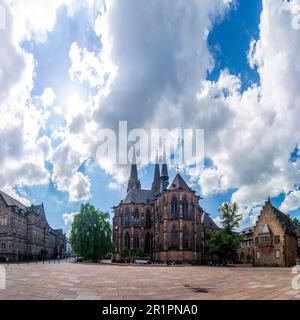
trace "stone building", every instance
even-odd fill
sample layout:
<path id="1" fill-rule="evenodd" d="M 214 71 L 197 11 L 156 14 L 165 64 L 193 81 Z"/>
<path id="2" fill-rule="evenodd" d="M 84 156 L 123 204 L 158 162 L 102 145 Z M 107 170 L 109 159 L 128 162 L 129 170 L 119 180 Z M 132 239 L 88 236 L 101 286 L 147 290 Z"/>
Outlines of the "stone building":
<path id="1" fill-rule="evenodd" d="M 278 267 L 292 266 L 296 265 L 296 260 L 300 255 L 300 230 L 294 226 L 290 218 L 273 206 L 270 199 L 264 203 L 265 204 L 261 213 L 257 220 L 253 235 L 254 243 L 253 242 L 254 252 L 254 265 L 257 266 L 280 266 Z"/>
<path id="2" fill-rule="evenodd" d="M 122 259 L 120 252 L 122 248 L 141 250 L 154 261 L 168 263 L 172 262 L 181 263 L 186 262 L 199 263 L 205 261 L 205 245 L 204 241 L 205 237 L 210 231 L 218 228 L 209 216 L 199 205 L 200 198 L 186 183 L 179 172 L 175 177 L 171 183 L 169 183 L 168 169 L 165 156 L 163 162 L 161 170 L 157 160 L 155 165 L 154 176 L 151 190 L 145 190 L 141 188 L 141 184 L 138 178 L 137 165 L 134 157 L 132 163 L 130 176 L 128 184 L 127 192 L 123 200 L 118 205 L 114 207 L 113 230 L 113 239 L 115 246 L 115 252 L 113 255 L 113 261 L 121 261 Z"/>
<path id="3" fill-rule="evenodd" d="M 63 257 L 66 255 L 66 237 L 62 230 L 55 230 L 50 227 L 47 221 L 43 204 L 39 205 L 27 207 L 15 199 L 5 193 L 0 191 L 0 259 L 2 260 L 19 261 L 39 259 L 54 258 L 58 256 Z"/>
<path id="4" fill-rule="evenodd" d="M 238 260 L 242 263 L 249 264 L 253 264 L 254 260 L 254 256 L 253 251 L 254 253 L 253 242 L 253 237 L 254 227 L 249 227 L 242 230 L 241 235 L 243 236 L 243 240 L 242 241 L 241 246 L 237 253 L 238 255 Z"/>
<path id="5" fill-rule="evenodd" d="M 251 262 L 256 266 L 274 266 L 283 267 L 296 265 L 296 259 L 300 257 L 300 229 L 294 226 L 290 218 L 273 206 L 269 198 L 265 203 L 263 208 L 254 227 L 243 230 L 244 239 L 242 243 L 241 247 L 238 251 L 239 261 L 243 263 Z"/>

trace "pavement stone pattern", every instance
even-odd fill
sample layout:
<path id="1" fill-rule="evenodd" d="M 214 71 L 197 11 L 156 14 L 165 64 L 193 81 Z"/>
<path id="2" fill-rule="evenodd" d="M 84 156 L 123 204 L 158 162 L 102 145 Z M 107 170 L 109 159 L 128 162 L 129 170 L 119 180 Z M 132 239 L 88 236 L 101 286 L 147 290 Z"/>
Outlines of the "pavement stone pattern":
<path id="1" fill-rule="evenodd" d="M 232 300 L 262 300 L 300 300 L 300 290 L 292 290 L 291 281 L 294 276 L 289 268 L 260 268 L 226 267 L 188 266 L 145 266 L 102 264 L 89 264 L 59 263 L 61 264 L 39 264 L 5 265 L 6 273 L 6 290 L 0 290 L 0 300 L 133 300 Z"/>

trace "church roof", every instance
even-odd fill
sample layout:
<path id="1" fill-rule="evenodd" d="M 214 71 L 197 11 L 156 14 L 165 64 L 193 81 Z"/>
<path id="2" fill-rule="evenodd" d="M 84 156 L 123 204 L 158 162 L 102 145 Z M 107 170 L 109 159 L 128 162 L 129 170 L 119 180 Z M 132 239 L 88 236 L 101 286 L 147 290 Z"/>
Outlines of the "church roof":
<path id="1" fill-rule="evenodd" d="M 207 229 L 220 229 L 217 225 L 210 217 L 208 213 L 204 212 L 201 218 L 201 222 L 204 228 Z"/>
<path id="2" fill-rule="evenodd" d="M 30 207 L 28 207 L 28 211 L 32 211 L 37 214 L 40 214 L 43 208 L 43 204 L 39 205 L 33 205 Z"/>
<path id="3" fill-rule="evenodd" d="M 22 204 L 22 203 L 15 199 L 10 196 L 4 192 L 0 191 L 0 194 L 4 200 L 6 202 L 7 206 L 15 206 L 19 208 L 20 209 L 26 210 L 26 206 Z"/>
<path id="4" fill-rule="evenodd" d="M 179 173 L 177 173 L 174 179 L 170 184 L 167 189 L 170 190 L 179 190 L 177 189 L 186 190 L 191 190 L 187 184 Z"/>
<path id="5" fill-rule="evenodd" d="M 150 190 L 139 190 L 135 189 L 133 190 L 129 190 L 122 202 L 122 204 L 127 204 L 134 203 L 138 204 L 147 203 L 152 203 L 154 200 L 155 196 L 155 192 L 154 192 Z"/>
<path id="6" fill-rule="evenodd" d="M 254 230 L 255 226 L 251 226 L 253 227 L 248 227 L 243 229 L 241 232 L 241 234 L 245 234 L 252 233 Z"/>

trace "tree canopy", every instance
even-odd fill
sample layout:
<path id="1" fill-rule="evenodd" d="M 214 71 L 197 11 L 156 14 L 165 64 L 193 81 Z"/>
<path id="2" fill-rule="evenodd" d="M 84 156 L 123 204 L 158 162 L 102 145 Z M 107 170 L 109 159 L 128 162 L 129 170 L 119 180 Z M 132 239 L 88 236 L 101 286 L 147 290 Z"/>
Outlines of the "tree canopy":
<path id="1" fill-rule="evenodd" d="M 239 227 L 239 223 L 242 219 L 242 215 L 238 213 L 239 208 L 236 202 L 232 203 L 223 203 L 221 207 L 219 209 L 220 216 L 222 221 L 222 225 L 224 229 L 227 233 L 233 233 L 235 229 Z"/>
<path id="2" fill-rule="evenodd" d="M 218 256 L 220 261 L 224 263 L 229 259 L 232 258 L 236 251 L 240 246 L 242 239 L 240 235 L 235 232 L 235 229 L 239 227 L 239 224 L 243 217 L 238 212 L 239 209 L 237 203 L 223 203 L 219 210 L 222 221 L 221 222 L 223 229 L 219 230 L 212 231 L 208 244 L 208 248 L 210 253 Z"/>
<path id="3" fill-rule="evenodd" d="M 109 214 L 98 210 L 90 204 L 81 205 L 81 209 L 79 214 L 75 215 L 71 230 L 70 239 L 73 251 L 78 255 L 82 257 L 86 260 L 91 260 L 95 262 L 100 259 L 111 251 L 113 247 L 112 242 L 112 233 L 111 226 L 109 220 Z"/>

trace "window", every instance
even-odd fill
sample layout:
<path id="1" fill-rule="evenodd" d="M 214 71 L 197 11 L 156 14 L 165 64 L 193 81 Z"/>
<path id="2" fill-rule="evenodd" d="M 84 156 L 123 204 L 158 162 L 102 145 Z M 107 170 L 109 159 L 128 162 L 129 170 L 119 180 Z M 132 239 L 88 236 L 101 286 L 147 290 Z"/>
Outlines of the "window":
<path id="1" fill-rule="evenodd" d="M 6 226 L 7 224 L 7 217 L 2 217 L 0 221 L 0 226 Z"/>
<path id="2" fill-rule="evenodd" d="M 260 252 L 258 250 L 256 253 L 256 259 L 259 260 L 260 258 Z"/>
<path id="3" fill-rule="evenodd" d="M 130 211 L 127 209 L 124 214 L 123 221 L 123 225 L 126 227 L 130 226 Z"/>
<path id="4" fill-rule="evenodd" d="M 126 249 L 130 249 L 130 236 L 129 232 L 126 232 L 125 237 L 125 247 Z"/>
<path id="5" fill-rule="evenodd" d="M 139 249 L 140 245 L 140 243 L 139 238 L 140 238 L 138 233 L 136 233 L 135 235 L 134 233 L 134 237 L 133 241 L 134 239 L 133 245 L 134 249 Z"/>
<path id="6" fill-rule="evenodd" d="M 274 240 L 275 244 L 279 244 L 280 242 L 280 236 L 275 236 Z"/>
<path id="7" fill-rule="evenodd" d="M 151 236 L 149 232 L 147 232 L 145 239 L 145 253 L 150 253 L 151 251 Z"/>
<path id="8" fill-rule="evenodd" d="M 150 228 L 151 226 L 151 214 L 149 210 L 147 210 L 146 215 L 146 228 Z"/>
<path id="9" fill-rule="evenodd" d="M 134 212 L 134 224 L 137 225 L 139 224 L 140 217 L 139 210 L 136 208 Z"/>
<path id="10" fill-rule="evenodd" d="M 189 215 L 188 208 L 189 207 L 188 202 L 186 198 L 184 198 L 182 205 L 183 214 L 183 218 L 185 219 L 189 219 Z"/>
<path id="11" fill-rule="evenodd" d="M 173 249 L 177 249 L 179 248 L 178 243 L 178 232 L 176 226 L 174 225 L 171 231 L 171 248 Z"/>
<path id="12" fill-rule="evenodd" d="M 183 249 L 188 249 L 189 247 L 189 230 L 187 225 L 185 225 L 183 229 Z"/>
<path id="13" fill-rule="evenodd" d="M 280 250 L 276 250 L 275 253 L 275 257 L 276 259 L 280 259 L 281 253 L 280 255 Z"/>
<path id="14" fill-rule="evenodd" d="M 174 218 L 178 218 L 178 202 L 176 198 L 177 197 L 174 197 L 171 202 L 171 217 Z"/>
<path id="15" fill-rule="evenodd" d="M 4 250 L 6 249 L 6 244 L 3 240 L 1 243 L 1 249 Z"/>

